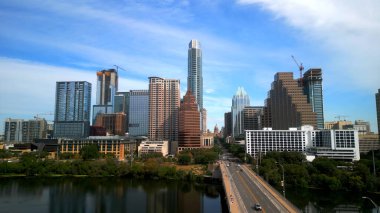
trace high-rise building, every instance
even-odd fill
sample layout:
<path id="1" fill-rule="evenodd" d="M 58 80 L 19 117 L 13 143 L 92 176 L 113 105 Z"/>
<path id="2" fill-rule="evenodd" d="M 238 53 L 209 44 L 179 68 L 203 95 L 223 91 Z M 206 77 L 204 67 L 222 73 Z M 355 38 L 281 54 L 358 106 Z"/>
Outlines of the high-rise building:
<path id="1" fill-rule="evenodd" d="M 46 138 L 47 132 L 47 123 L 45 119 L 38 118 L 30 120 L 14 119 L 9 118 L 5 120 L 4 142 L 9 142 L 29 142 L 27 143 L 33 142 L 34 139 L 41 139 Z"/>
<path id="2" fill-rule="evenodd" d="M 171 79 L 165 79 L 157 77 L 149 77 L 149 138 L 152 140 L 161 140 L 178 141 L 178 112 L 180 105 L 180 81 Z"/>
<path id="3" fill-rule="evenodd" d="M 203 87 L 202 66 L 202 56 L 201 45 L 199 41 L 192 39 L 189 44 L 188 55 L 188 79 L 187 84 L 188 90 L 190 90 L 195 97 L 199 107 L 199 110 L 203 109 Z"/>
<path id="4" fill-rule="evenodd" d="M 206 132 L 207 130 L 206 122 L 203 121 L 206 120 L 207 115 L 206 114 L 206 110 L 203 110 L 203 88 L 202 65 L 202 54 L 201 45 L 199 41 L 194 39 L 192 40 L 191 40 L 189 44 L 188 55 L 188 71 L 187 86 L 187 90 L 191 91 L 193 95 L 194 95 L 197 102 L 199 108 L 198 109 L 201 114 L 200 127 L 203 132 Z"/>
<path id="5" fill-rule="evenodd" d="M 130 116 L 129 121 L 129 135 L 132 136 L 148 136 L 149 122 L 149 90 L 130 90 L 130 94 L 129 113 Z"/>
<path id="6" fill-rule="evenodd" d="M 323 101 L 322 76 L 322 70 L 319 68 L 313 68 L 315 69 L 310 69 L 304 73 L 302 83 L 303 81 L 304 94 L 307 96 L 307 100 L 309 104 L 311 104 L 313 112 L 315 112 L 317 117 L 317 128 L 319 129 L 323 129 L 324 127 L 324 122 Z"/>
<path id="7" fill-rule="evenodd" d="M 262 124 L 263 114 L 264 107 L 260 106 L 245 106 L 243 110 L 243 126 L 244 130 L 259 130 L 263 128 Z"/>
<path id="8" fill-rule="evenodd" d="M 379 89 L 375 96 L 376 97 L 376 101 L 377 117 L 378 131 L 379 139 L 379 143 L 380 141 L 380 89 Z"/>
<path id="9" fill-rule="evenodd" d="M 201 119 L 201 129 L 203 133 L 207 132 L 208 128 L 207 130 L 207 111 L 204 107 L 203 109 L 202 107 L 200 115 Z"/>
<path id="10" fill-rule="evenodd" d="M 116 94 L 114 98 L 114 113 L 123 113 L 126 115 L 125 118 L 125 132 L 129 132 L 129 127 L 128 129 L 129 123 L 129 111 L 130 93 L 128 92 L 116 92 Z"/>
<path id="11" fill-rule="evenodd" d="M 122 112 L 120 113 L 100 114 L 96 117 L 95 127 L 96 126 L 105 128 L 108 135 L 114 135 L 125 136 L 125 119 L 126 115 Z"/>
<path id="12" fill-rule="evenodd" d="M 182 151 L 184 149 L 199 148 L 201 145 L 200 141 L 201 137 L 201 132 L 199 124 L 200 122 L 200 116 L 195 98 L 189 90 L 188 90 L 181 103 L 179 111 L 179 119 L 178 142 L 178 151 Z"/>
<path id="13" fill-rule="evenodd" d="M 243 108 L 250 105 L 250 100 L 248 95 L 244 89 L 243 87 L 238 87 L 238 89 L 232 100 L 232 106 L 231 110 L 232 114 L 232 135 L 233 137 L 237 137 L 242 134 L 244 133 L 243 122 Z"/>
<path id="14" fill-rule="evenodd" d="M 316 113 L 312 111 L 312 106 L 307 101 L 307 96 L 303 94 L 303 90 L 301 86 L 299 88 L 297 80 L 293 79 L 293 72 L 280 72 L 275 75 L 274 81 L 271 86 L 271 89 L 268 93 L 268 97 L 265 102 L 268 111 L 266 114 L 271 116 L 271 121 L 265 123 L 270 123 L 272 128 L 276 130 L 285 130 L 292 127 L 297 127 L 305 125 L 310 125 L 317 128 L 317 120 Z"/>
<path id="15" fill-rule="evenodd" d="M 231 112 L 226 112 L 224 115 L 224 137 L 227 137 L 232 135 L 232 121 Z"/>
<path id="16" fill-rule="evenodd" d="M 107 70 L 103 70 L 96 72 L 97 78 L 96 101 L 96 105 L 93 106 L 93 122 L 95 122 L 96 117 L 98 114 L 113 113 L 114 105 L 114 98 L 118 89 L 118 74 L 116 70 L 114 69 L 109 69 Z"/>
<path id="17" fill-rule="evenodd" d="M 56 82 L 56 98 L 55 107 L 54 130 L 54 137 L 71 138 L 76 138 L 87 137 L 89 134 L 90 114 L 91 98 L 91 83 L 83 81 L 72 81 L 68 82 Z"/>

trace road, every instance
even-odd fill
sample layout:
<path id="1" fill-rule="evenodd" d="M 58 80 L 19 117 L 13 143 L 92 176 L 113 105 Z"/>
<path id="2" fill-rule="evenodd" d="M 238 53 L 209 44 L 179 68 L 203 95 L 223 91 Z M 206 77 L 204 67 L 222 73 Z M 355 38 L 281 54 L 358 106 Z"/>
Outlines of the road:
<path id="1" fill-rule="evenodd" d="M 237 189 L 242 204 L 244 205 L 247 212 L 255 212 L 253 206 L 258 202 L 262 207 L 262 212 L 299 212 L 299 210 L 297 209 L 287 201 L 276 191 L 272 188 L 266 185 L 264 181 L 256 177 L 254 172 L 247 167 L 234 162 L 224 161 L 230 177 L 228 178 L 233 182 Z"/>

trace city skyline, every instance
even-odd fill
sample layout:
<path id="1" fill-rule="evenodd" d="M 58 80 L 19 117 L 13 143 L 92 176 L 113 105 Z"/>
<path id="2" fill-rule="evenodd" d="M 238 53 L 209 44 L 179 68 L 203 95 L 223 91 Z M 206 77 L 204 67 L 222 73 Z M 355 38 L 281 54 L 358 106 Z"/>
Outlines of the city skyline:
<path id="1" fill-rule="evenodd" d="M 310 68 L 323 68 L 324 110 L 325 121 L 336 120 L 335 116 L 348 116 L 347 120 L 369 120 L 373 131 L 377 131 L 375 95 L 379 88 L 380 74 L 377 69 L 380 65 L 378 60 L 379 54 L 376 48 L 379 44 L 380 15 L 375 11 L 379 3 L 375 1 L 366 1 L 359 3 L 355 1 L 310 1 L 306 4 L 301 1 L 282 1 L 277 4 L 272 1 L 242 0 L 232 2 L 218 1 L 207 3 L 200 1 L 164 1 L 160 3 L 133 1 L 120 3 L 84 2 L 4 1 L 0 3 L 2 21 L 0 27 L 0 73 L 5 77 L 1 86 L 0 103 L 0 133 L 4 132 L 4 122 L 5 118 L 30 119 L 39 113 L 54 112 L 55 81 L 87 81 L 96 86 L 95 72 L 104 69 L 116 68 L 112 65 L 121 66 L 128 71 L 119 70 L 119 91 L 127 91 L 137 89 L 147 89 L 149 84 L 147 78 L 151 76 L 180 79 L 181 83 L 181 98 L 186 91 L 188 41 L 195 38 L 202 43 L 204 92 L 204 106 L 208 111 L 208 126 L 211 130 L 215 125 L 224 126 L 223 121 L 224 113 L 231 109 L 231 98 L 237 87 L 242 86 L 247 90 L 253 106 L 262 106 L 274 75 L 278 72 L 291 71 L 298 77 L 298 69 L 291 56 L 302 62 L 306 71 Z M 95 101 L 95 87 L 92 91 L 92 106 Z"/>

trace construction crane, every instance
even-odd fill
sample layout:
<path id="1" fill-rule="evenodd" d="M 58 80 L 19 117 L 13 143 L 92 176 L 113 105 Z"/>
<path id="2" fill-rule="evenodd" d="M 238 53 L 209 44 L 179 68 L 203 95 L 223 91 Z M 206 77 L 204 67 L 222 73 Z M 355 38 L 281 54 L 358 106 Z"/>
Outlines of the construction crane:
<path id="1" fill-rule="evenodd" d="M 302 63 L 298 63 L 294 56 L 292 54 L 291 56 L 299 69 L 300 73 L 299 84 L 299 86 L 302 86 L 302 73 L 304 69 L 303 65 Z"/>
<path id="2" fill-rule="evenodd" d="M 39 116 L 44 115 L 54 115 L 54 113 L 52 112 L 49 112 L 45 113 L 40 113 L 35 115 L 34 118 L 34 119 L 38 119 L 42 117 Z"/>
<path id="3" fill-rule="evenodd" d="M 117 73 L 119 69 L 121 69 L 127 72 L 127 70 L 117 65 L 113 65 L 115 68 L 116 66 Z"/>
<path id="4" fill-rule="evenodd" d="M 338 121 L 346 121 L 346 118 L 350 116 L 339 115 L 334 117 L 338 119 Z M 340 119 L 343 118 L 343 120 Z"/>

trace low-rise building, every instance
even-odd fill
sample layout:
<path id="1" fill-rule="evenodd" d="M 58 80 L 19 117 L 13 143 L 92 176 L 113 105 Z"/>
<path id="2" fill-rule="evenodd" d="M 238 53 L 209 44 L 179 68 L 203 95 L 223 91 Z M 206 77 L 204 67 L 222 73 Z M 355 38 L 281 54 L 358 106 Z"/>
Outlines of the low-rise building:
<path id="1" fill-rule="evenodd" d="M 128 155 L 136 153 L 138 144 L 140 140 L 139 138 L 130 138 L 119 136 L 95 136 L 82 139 L 63 139 L 59 142 L 60 148 L 60 153 L 68 153 L 79 154 L 81 148 L 87 145 L 96 144 L 100 153 L 107 154 L 112 154 L 120 160 L 125 160 L 126 155 Z"/>
<path id="2" fill-rule="evenodd" d="M 161 153 L 163 157 L 164 156 L 167 156 L 169 153 L 169 142 L 167 141 L 142 141 L 138 147 L 138 156 L 151 153 Z"/>
<path id="3" fill-rule="evenodd" d="M 378 134 L 374 134 L 360 135 L 359 133 L 359 147 L 360 153 L 367 153 L 372 150 L 379 150 L 380 148 L 379 136 Z"/>
<path id="4" fill-rule="evenodd" d="M 212 148 L 214 145 L 214 135 L 216 134 L 208 133 L 203 133 L 201 136 L 201 148 Z"/>
<path id="5" fill-rule="evenodd" d="M 303 126 L 299 129 L 295 128 L 289 128 L 289 130 L 272 130 L 270 127 L 263 130 L 246 130 L 246 153 L 255 158 L 259 156 L 264 155 L 268 152 L 276 151 L 279 152 L 289 151 L 300 152 L 307 154 L 312 154 L 318 157 L 325 157 L 335 159 L 350 160 L 355 161 L 360 160 L 358 130 L 314 130 L 312 126 Z"/>

